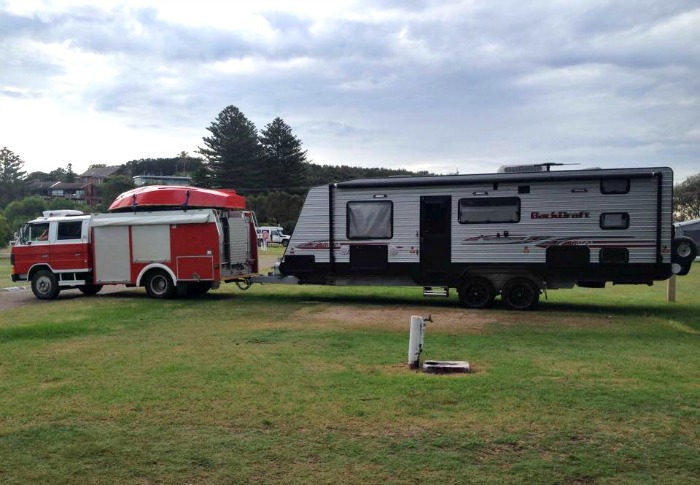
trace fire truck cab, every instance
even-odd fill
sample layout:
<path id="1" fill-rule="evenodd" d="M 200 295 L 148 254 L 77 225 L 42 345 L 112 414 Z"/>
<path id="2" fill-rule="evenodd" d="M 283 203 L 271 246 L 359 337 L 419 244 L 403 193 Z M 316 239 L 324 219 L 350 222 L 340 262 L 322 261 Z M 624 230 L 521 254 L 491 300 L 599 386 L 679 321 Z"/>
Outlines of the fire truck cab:
<path id="1" fill-rule="evenodd" d="M 29 281 L 36 298 L 55 299 L 62 289 L 75 288 L 88 295 L 96 294 L 105 284 L 123 284 L 129 286 L 144 286 L 149 296 L 156 298 L 168 298 L 176 295 L 197 295 L 219 286 L 221 281 L 244 281 L 257 272 L 257 243 L 253 214 L 245 211 L 242 197 L 223 192 L 183 187 L 145 187 L 123 194 L 111 206 L 112 213 L 86 215 L 72 211 L 49 213 L 26 224 L 13 244 L 11 253 L 12 281 Z M 178 206 L 172 201 L 185 202 Z"/>

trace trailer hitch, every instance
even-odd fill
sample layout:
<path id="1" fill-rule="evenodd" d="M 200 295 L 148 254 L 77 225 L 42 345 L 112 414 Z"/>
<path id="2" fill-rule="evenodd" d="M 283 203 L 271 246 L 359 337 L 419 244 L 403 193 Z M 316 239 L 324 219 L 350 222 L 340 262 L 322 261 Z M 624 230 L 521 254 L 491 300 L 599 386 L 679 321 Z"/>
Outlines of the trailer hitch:
<path id="1" fill-rule="evenodd" d="M 239 289 L 243 291 L 247 290 L 251 287 L 253 283 L 251 279 L 247 278 L 243 280 L 235 280 L 234 282 Z"/>

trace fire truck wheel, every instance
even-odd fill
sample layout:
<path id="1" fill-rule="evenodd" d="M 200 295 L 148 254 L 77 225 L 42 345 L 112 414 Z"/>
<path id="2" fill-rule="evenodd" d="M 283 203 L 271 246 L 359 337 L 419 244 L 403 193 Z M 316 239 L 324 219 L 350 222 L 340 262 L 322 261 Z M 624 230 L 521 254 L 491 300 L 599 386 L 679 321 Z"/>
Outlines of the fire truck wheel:
<path id="1" fill-rule="evenodd" d="M 97 285 L 89 284 L 82 286 L 78 287 L 78 288 L 83 294 L 87 296 L 91 296 L 96 294 L 101 290 L 103 286 L 101 285 Z"/>
<path id="2" fill-rule="evenodd" d="M 672 241 L 672 260 L 678 263 L 682 266 L 689 266 L 697 255 L 697 248 L 694 241 L 690 238 L 686 237 L 678 237 Z"/>
<path id="3" fill-rule="evenodd" d="M 513 278 L 506 283 L 502 290 L 502 301 L 507 308 L 513 310 L 532 310 L 537 304 L 539 300 L 539 290 L 535 284 L 530 280 L 526 278 Z"/>
<path id="4" fill-rule="evenodd" d="M 146 278 L 145 286 L 148 296 L 161 299 L 174 297 L 176 288 L 169 274 L 162 270 L 155 269 L 149 272 Z"/>
<path id="5" fill-rule="evenodd" d="M 288 246 L 289 242 L 290 241 L 286 239 L 282 241 L 282 246 L 286 248 Z"/>
<path id="6" fill-rule="evenodd" d="M 58 295 L 60 291 L 56 277 L 50 270 L 39 270 L 32 278 L 31 286 L 34 294 L 37 298 L 46 300 L 55 299 Z"/>
<path id="7" fill-rule="evenodd" d="M 206 293 L 210 290 L 212 286 L 211 282 L 192 282 L 188 283 L 187 290 L 187 296 L 197 296 L 202 295 Z"/>
<path id="8" fill-rule="evenodd" d="M 469 308 L 478 309 L 490 307 L 493 304 L 495 296 L 495 291 L 490 281 L 482 277 L 471 277 L 466 280 L 458 290 L 460 304 L 464 307 Z"/>

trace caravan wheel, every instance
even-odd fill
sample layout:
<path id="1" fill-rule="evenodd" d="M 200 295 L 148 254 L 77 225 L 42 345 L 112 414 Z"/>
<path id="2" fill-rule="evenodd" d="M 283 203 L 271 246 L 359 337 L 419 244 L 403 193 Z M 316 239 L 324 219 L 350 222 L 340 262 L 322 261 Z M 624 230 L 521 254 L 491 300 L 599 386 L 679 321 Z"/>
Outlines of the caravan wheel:
<path id="1" fill-rule="evenodd" d="M 535 284 L 530 280 L 526 278 L 515 278 L 508 281 L 504 286 L 502 290 L 502 301 L 507 308 L 514 310 L 532 310 L 537 304 L 539 300 L 539 290 Z"/>
<path id="2" fill-rule="evenodd" d="M 487 278 L 479 277 L 473 277 L 466 280 L 458 290 L 460 304 L 467 308 L 479 309 L 489 307 L 493 304 L 495 296 L 495 291 L 493 286 Z"/>

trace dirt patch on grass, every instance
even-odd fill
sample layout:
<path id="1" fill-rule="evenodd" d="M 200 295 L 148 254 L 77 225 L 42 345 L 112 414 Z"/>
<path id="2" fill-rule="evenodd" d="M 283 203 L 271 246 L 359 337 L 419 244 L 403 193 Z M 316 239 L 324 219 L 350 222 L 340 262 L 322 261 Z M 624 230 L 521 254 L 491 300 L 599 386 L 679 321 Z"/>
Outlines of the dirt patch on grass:
<path id="1" fill-rule="evenodd" d="M 481 333 L 490 325 L 555 326 L 573 328 L 585 328 L 609 326 L 615 323 L 616 319 L 605 315 L 599 316 L 592 315 L 580 316 L 575 315 L 528 312 L 516 312 L 493 310 L 480 311 L 457 308 L 453 309 L 447 308 L 399 306 L 365 307 L 346 305 L 314 305 L 299 310 L 291 315 L 291 319 L 304 322 L 304 326 L 325 327 L 331 324 L 335 328 L 361 329 L 365 328 L 378 329 L 389 331 L 408 331 L 411 315 L 432 316 L 433 322 L 428 324 L 431 332 L 455 333 Z"/>
<path id="2" fill-rule="evenodd" d="M 431 331 L 438 331 L 453 333 L 478 332 L 483 331 L 488 324 L 496 322 L 487 312 L 481 312 L 453 309 L 428 309 L 421 307 L 386 306 L 378 308 L 373 308 L 344 305 L 333 306 L 317 306 L 300 309 L 292 314 L 291 319 L 304 322 L 304 327 L 316 324 L 324 327 L 331 323 L 334 327 L 359 329 L 366 328 L 401 331 L 405 331 L 409 328 L 411 315 L 418 315 L 426 317 L 432 314 L 433 322 L 428 325 Z"/>

